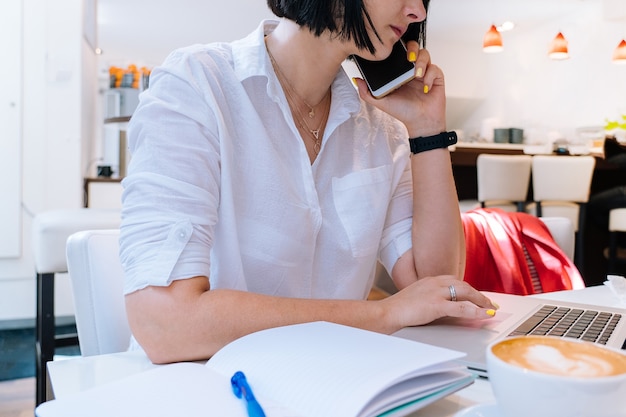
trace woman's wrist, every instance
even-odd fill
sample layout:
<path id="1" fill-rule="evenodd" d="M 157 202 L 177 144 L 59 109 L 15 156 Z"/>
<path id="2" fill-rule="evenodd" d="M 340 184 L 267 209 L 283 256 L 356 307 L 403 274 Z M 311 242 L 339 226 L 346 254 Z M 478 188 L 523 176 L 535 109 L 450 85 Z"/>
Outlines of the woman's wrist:
<path id="1" fill-rule="evenodd" d="M 439 123 L 431 125 L 426 125 L 418 123 L 417 122 L 417 126 L 411 126 L 407 125 L 407 131 L 410 138 L 425 137 L 435 135 L 440 133 L 446 131 L 446 127 L 445 123 Z"/>
<path id="2" fill-rule="evenodd" d="M 377 315 L 382 325 L 381 332 L 388 334 L 392 334 L 406 326 L 400 325 L 399 318 L 395 310 L 394 305 L 395 301 L 393 297 L 391 296 L 384 299 L 374 301 L 376 307 L 380 309 Z"/>
<path id="3" fill-rule="evenodd" d="M 412 155 L 427 151 L 443 148 L 447 148 L 457 143 L 457 136 L 455 131 L 447 132 L 444 131 L 434 135 L 414 138 L 409 138 L 409 144 Z"/>

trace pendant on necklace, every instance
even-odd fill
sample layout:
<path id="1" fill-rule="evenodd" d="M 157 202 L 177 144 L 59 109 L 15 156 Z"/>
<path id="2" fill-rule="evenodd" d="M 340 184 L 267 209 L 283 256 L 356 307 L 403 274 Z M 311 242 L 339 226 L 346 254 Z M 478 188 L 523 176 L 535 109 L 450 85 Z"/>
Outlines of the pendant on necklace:
<path id="1" fill-rule="evenodd" d="M 315 117 L 315 112 L 313 108 L 310 108 L 310 110 L 308 114 L 309 118 L 312 119 Z"/>
<path id="2" fill-rule="evenodd" d="M 316 139 L 317 140 L 319 140 L 319 135 L 320 129 L 315 129 L 317 130 L 310 130 L 310 131 Z"/>

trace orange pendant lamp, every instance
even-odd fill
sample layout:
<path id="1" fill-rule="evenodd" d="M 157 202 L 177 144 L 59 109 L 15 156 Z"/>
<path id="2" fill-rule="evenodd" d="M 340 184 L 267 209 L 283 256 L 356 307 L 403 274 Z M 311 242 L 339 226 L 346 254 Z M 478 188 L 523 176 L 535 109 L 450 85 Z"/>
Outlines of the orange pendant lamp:
<path id="1" fill-rule="evenodd" d="M 483 42 L 483 51 L 487 53 L 496 53 L 502 51 L 503 49 L 502 35 L 497 29 L 495 25 L 492 25 L 485 35 Z"/>
<path id="2" fill-rule="evenodd" d="M 549 51 L 549 58 L 556 60 L 561 60 L 568 59 L 569 57 L 568 47 L 568 43 L 561 32 L 559 32 L 551 43 Z"/>
<path id="3" fill-rule="evenodd" d="M 616 64 L 625 65 L 626 65 L 626 40 L 623 39 L 619 44 L 615 50 L 612 57 L 612 62 Z"/>

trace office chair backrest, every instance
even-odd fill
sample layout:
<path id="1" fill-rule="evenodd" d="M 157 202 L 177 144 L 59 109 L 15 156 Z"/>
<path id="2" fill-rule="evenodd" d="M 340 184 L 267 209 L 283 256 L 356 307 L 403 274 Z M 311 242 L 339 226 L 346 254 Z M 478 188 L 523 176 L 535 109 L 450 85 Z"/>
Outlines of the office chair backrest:
<path id="1" fill-rule="evenodd" d="M 591 156 L 565 156 L 535 155 L 532 161 L 533 193 L 533 199 L 538 202 L 559 201 L 582 203 L 587 202 L 589 198 L 591 182 L 595 165 L 595 158 Z"/>
<path id="2" fill-rule="evenodd" d="M 515 204 L 514 210 L 523 211 L 523 204 L 527 198 L 530 182 L 532 156 L 528 155 L 510 155 L 480 154 L 477 158 L 476 166 L 477 168 L 477 180 L 478 200 L 483 207 L 506 204 Z"/>
<path id="3" fill-rule="evenodd" d="M 81 354 L 87 356 L 118 352 L 128 350 L 131 334 L 126 315 L 123 293 L 123 274 L 118 253 L 119 229 L 114 230 L 94 230 L 82 231 L 71 235 L 67 241 L 67 262 L 74 299 L 76 322 Z"/>
<path id="4" fill-rule="evenodd" d="M 576 230 L 575 263 L 579 270 L 584 271 L 584 255 L 583 251 L 585 239 L 585 220 L 586 216 L 585 209 L 589 199 L 590 191 L 595 165 L 595 158 L 591 156 L 571 156 L 537 155 L 533 157 L 532 168 L 533 199 L 535 203 L 526 207 L 528 212 L 541 217 L 545 216 L 554 217 L 569 217 Z"/>
<path id="5" fill-rule="evenodd" d="M 540 219 L 547 227 L 551 233 L 554 240 L 562 251 L 567 255 L 570 260 L 574 260 L 575 248 L 575 231 L 574 226 L 569 218 L 563 217 L 541 217 Z"/>

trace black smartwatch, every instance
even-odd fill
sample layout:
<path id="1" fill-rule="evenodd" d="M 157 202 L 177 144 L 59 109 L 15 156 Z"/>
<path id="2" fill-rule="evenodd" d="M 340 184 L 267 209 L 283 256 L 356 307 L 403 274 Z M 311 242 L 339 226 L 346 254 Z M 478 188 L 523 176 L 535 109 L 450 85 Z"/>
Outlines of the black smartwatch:
<path id="1" fill-rule="evenodd" d="M 436 135 L 423 137 L 409 138 L 410 149 L 413 154 L 419 153 L 435 149 L 446 148 L 457 143 L 457 134 L 453 130 L 448 132 L 442 132 Z"/>

